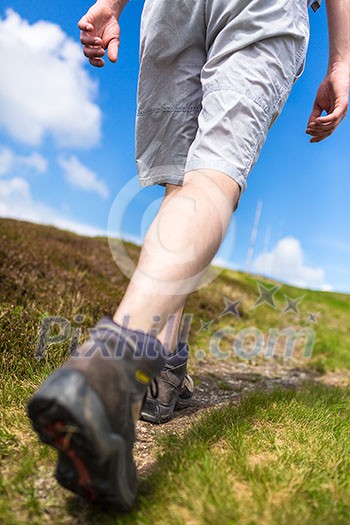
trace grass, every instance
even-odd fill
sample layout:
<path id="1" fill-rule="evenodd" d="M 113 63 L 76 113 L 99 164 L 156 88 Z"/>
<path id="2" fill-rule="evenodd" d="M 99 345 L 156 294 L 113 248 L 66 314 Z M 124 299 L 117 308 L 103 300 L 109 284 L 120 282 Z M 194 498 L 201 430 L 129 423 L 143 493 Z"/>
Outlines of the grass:
<path id="1" fill-rule="evenodd" d="M 85 335 L 88 328 L 104 314 L 111 314 L 121 298 L 128 281 L 113 262 L 106 239 L 88 239 L 50 227 L 10 220 L 0 220 L 0 288 L 1 292 L 0 321 L 0 524 L 42 524 L 48 521 L 55 524 L 190 524 L 281 525 L 348 524 L 350 512 L 350 429 L 350 389 L 306 384 L 299 390 L 275 390 L 271 393 L 255 392 L 244 396 L 239 405 L 213 410 L 207 413 L 184 434 L 165 435 L 159 442 L 159 452 L 154 470 L 141 482 L 138 503 L 131 515 L 119 514 L 110 509 L 92 508 L 66 492 L 52 480 L 56 453 L 47 447 L 39 446 L 26 418 L 26 400 L 50 372 L 62 363 L 68 354 L 73 334 Z M 347 329 L 350 296 L 338 293 L 318 292 L 282 285 L 274 296 L 276 309 L 267 305 L 255 306 L 259 296 L 257 281 L 268 287 L 277 284 L 270 280 L 224 269 L 212 284 L 190 295 L 186 311 L 193 314 L 190 336 L 192 370 L 196 370 L 196 350 L 205 350 L 207 360 L 214 360 L 210 350 L 210 338 L 219 329 L 231 329 L 230 334 L 222 339 L 221 349 L 237 361 L 235 342 L 244 329 L 254 327 L 266 338 L 271 328 L 300 330 L 306 327 L 315 330 L 315 345 L 310 359 L 303 359 L 301 343 L 295 350 L 291 365 L 320 374 L 350 374 L 350 334 Z M 65 341 L 48 343 L 41 362 L 34 357 L 43 320 L 50 316 L 60 316 L 68 328 Z M 230 314 L 223 316 L 224 298 L 241 299 L 239 319 Z M 299 306 L 300 314 L 283 313 L 286 303 L 285 295 L 294 299 L 305 295 Z M 277 346 L 274 362 L 283 362 L 283 336 Z M 128 243 L 127 248 L 133 260 L 137 258 L 139 248 Z M 217 387 L 228 392 L 233 386 L 218 378 Z M 200 320 L 213 321 L 209 332 L 201 330 Z M 266 362 L 263 351 L 247 362 Z M 308 322 L 309 312 L 320 313 L 317 323 Z M 57 328 L 49 334 L 53 339 L 59 332 Z"/>
<path id="2" fill-rule="evenodd" d="M 157 469 L 142 485 L 139 509 L 120 523 L 179 524 L 211 524 L 215 523 L 236 524 L 317 524 L 322 523 L 347 524 L 350 513 L 350 431 L 348 423 L 350 415 L 350 390 L 345 391 L 310 385 L 300 392 L 277 390 L 268 395 L 255 393 L 244 399 L 238 407 L 231 406 L 209 413 L 181 439 L 175 435 L 167 437 L 163 445 L 165 452 L 158 460 Z"/>
<path id="3" fill-rule="evenodd" d="M 130 515 L 118 513 L 112 509 L 93 508 L 67 495 L 47 478 L 54 463 L 53 455 L 47 447 L 31 447 L 22 443 L 22 450 L 12 451 L 15 456 L 14 469 L 6 475 L 7 481 L 0 489 L 3 499 L 0 505 L 0 517 L 4 516 L 4 523 L 26 523 L 24 516 L 33 523 L 45 523 L 44 509 L 53 515 L 53 523 L 72 523 L 66 519 L 80 519 L 79 523 L 154 525 L 209 524 L 218 523 L 241 525 L 309 525 L 318 524 L 347 525 L 350 512 L 350 431 L 348 422 L 350 417 L 350 390 L 306 384 L 302 391 L 276 390 L 269 394 L 254 393 L 246 397 L 238 407 L 229 406 L 209 412 L 182 437 L 172 433 L 161 440 L 161 449 L 155 470 L 141 483 L 138 504 Z M 38 476 L 45 476 L 38 485 Z"/>

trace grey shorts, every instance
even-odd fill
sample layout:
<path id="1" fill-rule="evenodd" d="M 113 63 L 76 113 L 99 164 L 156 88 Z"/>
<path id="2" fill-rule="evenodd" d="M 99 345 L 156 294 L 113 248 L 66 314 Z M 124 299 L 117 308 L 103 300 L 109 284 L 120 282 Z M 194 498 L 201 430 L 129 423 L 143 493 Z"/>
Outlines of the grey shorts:
<path id="1" fill-rule="evenodd" d="M 140 186 L 168 183 L 182 185 L 185 172 L 206 168 L 221 171 L 237 181 L 243 192 L 246 188 L 246 180 L 259 154 L 269 129 L 280 113 L 295 81 L 302 72 L 309 38 L 309 24 L 306 0 L 145 0 L 141 24 L 140 67 L 136 129 L 136 156 Z"/>

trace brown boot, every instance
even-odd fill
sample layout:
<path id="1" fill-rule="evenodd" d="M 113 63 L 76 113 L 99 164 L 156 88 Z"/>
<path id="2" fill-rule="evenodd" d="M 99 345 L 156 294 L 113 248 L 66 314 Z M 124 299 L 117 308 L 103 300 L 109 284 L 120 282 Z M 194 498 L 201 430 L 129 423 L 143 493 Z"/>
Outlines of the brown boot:
<path id="1" fill-rule="evenodd" d="M 192 378 L 187 373 L 188 345 L 184 343 L 179 343 L 176 351 L 168 356 L 166 363 L 160 372 L 151 384 L 149 388 L 141 410 L 141 419 L 155 424 L 159 424 L 167 422 L 172 418 L 174 411 L 189 407 L 193 394 L 194 386 Z"/>
<path id="2" fill-rule="evenodd" d="M 51 375 L 28 402 L 28 413 L 34 428 L 43 442 L 49 444 L 58 450 L 57 479 L 63 486 L 93 501 L 102 501 L 114 503 L 125 509 L 130 509 L 135 501 L 136 491 L 136 470 L 132 454 L 135 437 L 135 421 L 138 417 L 144 396 L 151 381 L 163 367 L 165 360 L 164 348 L 158 340 L 145 332 L 129 330 L 116 324 L 109 318 L 103 318 L 90 333 L 90 337 L 61 368 Z"/>

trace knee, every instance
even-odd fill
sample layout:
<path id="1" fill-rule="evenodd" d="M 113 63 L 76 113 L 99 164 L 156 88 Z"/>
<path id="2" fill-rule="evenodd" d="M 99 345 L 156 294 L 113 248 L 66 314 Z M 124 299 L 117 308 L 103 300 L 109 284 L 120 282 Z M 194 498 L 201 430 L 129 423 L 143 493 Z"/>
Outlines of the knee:
<path id="1" fill-rule="evenodd" d="M 184 179 L 184 187 L 190 187 L 197 188 L 198 191 L 203 191 L 216 201 L 227 201 L 233 213 L 237 208 L 241 193 L 241 188 L 237 181 L 235 180 L 227 174 L 219 171 L 209 169 L 193 170 L 186 173 Z"/>

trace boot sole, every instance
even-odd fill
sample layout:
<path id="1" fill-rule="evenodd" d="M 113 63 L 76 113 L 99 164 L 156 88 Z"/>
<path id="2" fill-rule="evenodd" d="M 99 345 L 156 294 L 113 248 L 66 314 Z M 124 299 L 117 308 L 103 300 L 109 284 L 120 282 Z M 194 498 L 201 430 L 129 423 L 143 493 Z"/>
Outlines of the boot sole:
<path id="1" fill-rule="evenodd" d="M 28 414 L 34 428 L 42 442 L 54 447 L 58 452 L 58 461 L 56 471 L 56 479 L 64 487 L 86 498 L 92 502 L 104 502 L 116 505 L 125 510 L 130 510 L 135 501 L 136 487 L 130 486 L 128 480 L 136 478 L 136 471 L 132 456 L 133 442 L 127 443 L 121 435 L 113 433 L 103 404 L 82 373 L 62 368 L 49 377 L 38 391 L 33 395 L 28 404 Z"/>

